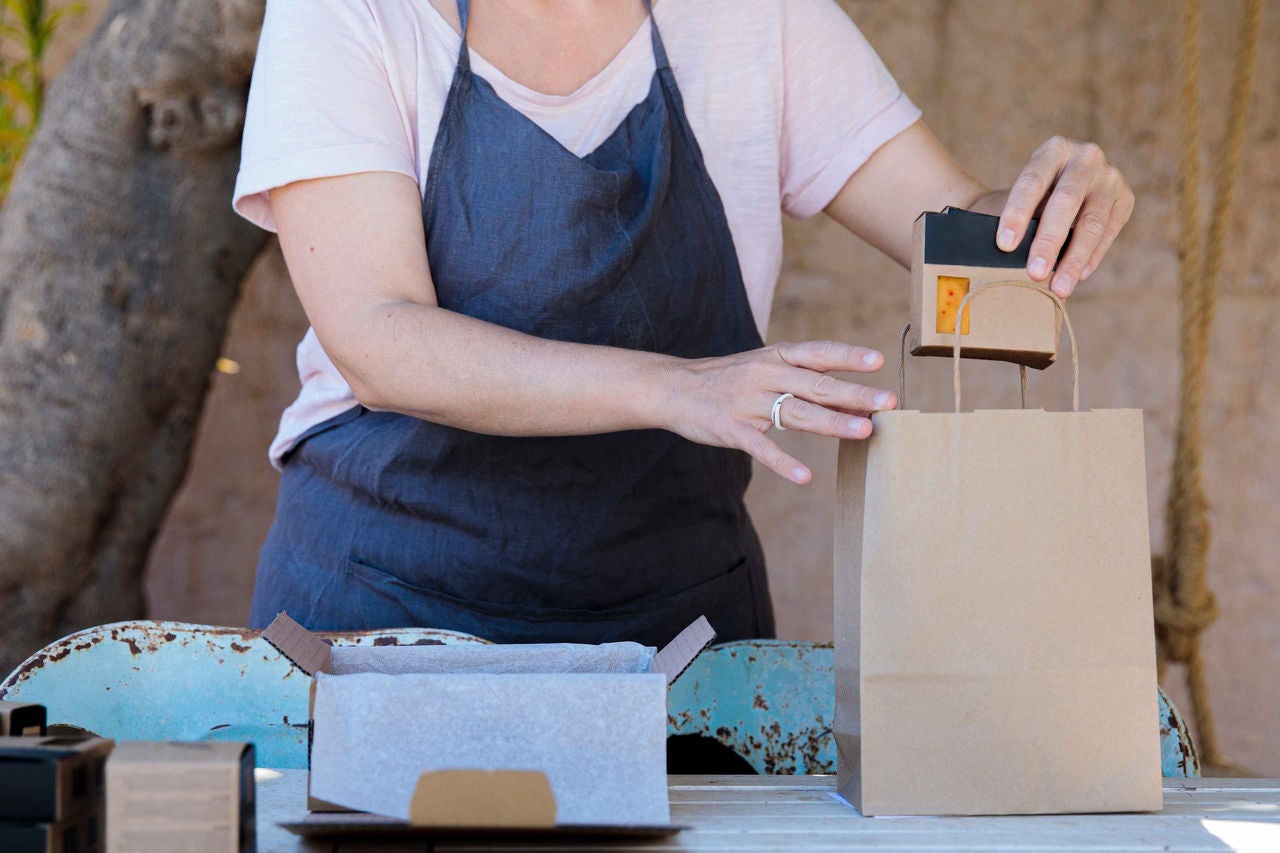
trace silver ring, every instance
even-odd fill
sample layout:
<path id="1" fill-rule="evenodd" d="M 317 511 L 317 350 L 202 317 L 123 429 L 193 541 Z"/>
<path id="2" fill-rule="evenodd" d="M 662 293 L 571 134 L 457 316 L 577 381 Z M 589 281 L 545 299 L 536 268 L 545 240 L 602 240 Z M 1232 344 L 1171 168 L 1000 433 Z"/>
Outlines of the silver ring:
<path id="1" fill-rule="evenodd" d="M 782 393 L 773 403 L 770 415 L 773 427 L 779 430 L 787 429 L 781 424 L 780 417 L 780 408 L 784 401 L 795 396 L 791 393 Z"/>

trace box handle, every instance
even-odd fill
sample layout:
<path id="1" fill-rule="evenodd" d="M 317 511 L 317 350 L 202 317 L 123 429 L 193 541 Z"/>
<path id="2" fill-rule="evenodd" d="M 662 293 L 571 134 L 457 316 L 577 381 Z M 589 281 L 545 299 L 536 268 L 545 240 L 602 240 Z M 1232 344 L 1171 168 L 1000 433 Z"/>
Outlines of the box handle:
<path id="1" fill-rule="evenodd" d="M 979 289 L 970 291 L 961 302 L 957 312 L 957 317 L 963 317 L 966 309 L 971 301 L 980 294 L 995 288 L 1006 287 L 1015 287 L 1029 290 L 1039 293 L 1052 300 L 1066 327 L 1071 344 L 1073 376 L 1073 412 L 1080 412 L 1080 402 L 1079 364 L 1077 343 L 1073 328 L 1063 300 L 1048 289 L 1029 282 L 1014 280 L 1006 280 L 989 284 Z M 960 352 L 961 348 L 960 326 L 958 322 L 953 337 L 953 379 L 955 406 L 955 413 L 961 412 Z"/>

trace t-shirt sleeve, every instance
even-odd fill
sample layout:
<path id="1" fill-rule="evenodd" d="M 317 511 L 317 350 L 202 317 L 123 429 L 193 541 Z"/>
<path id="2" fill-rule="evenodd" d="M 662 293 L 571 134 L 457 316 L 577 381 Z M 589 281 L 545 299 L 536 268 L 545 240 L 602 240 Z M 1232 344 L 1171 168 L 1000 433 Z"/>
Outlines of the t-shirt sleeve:
<path id="1" fill-rule="evenodd" d="M 798 219 L 811 216 L 825 208 L 859 167 L 868 160 L 877 149 L 920 118 L 921 112 L 905 95 L 865 37 L 834 0 L 783 0 L 783 103 L 780 174 L 783 209 Z"/>
<path id="2" fill-rule="evenodd" d="M 267 230 L 277 230 L 270 206 L 269 190 L 298 180 L 373 171 L 400 172 L 416 178 L 412 139 L 407 119 L 393 91 L 375 21 L 363 0 L 269 0 L 248 97 L 240 165 L 232 200 L 234 211 Z"/>

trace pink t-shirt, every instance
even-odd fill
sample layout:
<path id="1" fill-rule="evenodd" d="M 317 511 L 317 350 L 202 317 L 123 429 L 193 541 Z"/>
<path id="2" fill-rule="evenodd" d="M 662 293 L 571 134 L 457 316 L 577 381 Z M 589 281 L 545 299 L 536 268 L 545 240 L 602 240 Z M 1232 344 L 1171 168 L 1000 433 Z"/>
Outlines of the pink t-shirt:
<path id="1" fill-rule="evenodd" d="M 833 0 L 658 0 L 653 7 L 690 122 L 724 206 L 756 323 L 764 336 L 782 258 L 782 213 L 804 218 L 821 211 L 875 150 L 918 119 L 920 112 L 902 92 L 868 42 Z M 395 171 L 415 178 L 424 192 L 431 149 L 455 67 L 460 37 L 426 0 L 269 0 L 249 97 L 234 210 L 264 228 L 275 230 L 268 190 L 297 180 L 368 171 Z M 472 50 L 471 66 L 503 99 L 580 157 L 597 147 L 648 92 L 655 68 L 647 20 L 603 71 L 570 95 L 552 96 L 521 86 Z M 301 393 L 285 411 L 268 455 L 275 466 L 304 430 L 356 404 L 350 389 L 309 330 L 296 351 Z"/>

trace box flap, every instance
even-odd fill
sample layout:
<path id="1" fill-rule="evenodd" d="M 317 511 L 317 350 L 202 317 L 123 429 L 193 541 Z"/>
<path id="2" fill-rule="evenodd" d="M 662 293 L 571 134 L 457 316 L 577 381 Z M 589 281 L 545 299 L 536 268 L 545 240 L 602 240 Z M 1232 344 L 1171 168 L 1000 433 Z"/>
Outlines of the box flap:
<path id="1" fill-rule="evenodd" d="M 324 640 L 307 630 L 288 616 L 286 612 L 281 611 L 267 628 L 260 635 L 292 662 L 309 675 L 331 671 L 331 648 Z"/>
<path id="2" fill-rule="evenodd" d="M 716 635 L 705 616 L 700 617 L 683 630 L 666 646 L 654 656 L 652 671 L 664 674 L 668 685 L 672 684 L 688 667 L 697 655 L 710 644 Z"/>
<path id="3" fill-rule="evenodd" d="M 409 823 L 418 826 L 487 827 L 550 827 L 556 824 L 556 802 L 547 774 L 537 770 L 505 770 L 497 771 L 453 769 L 424 772 L 419 778 L 410 803 Z"/>

